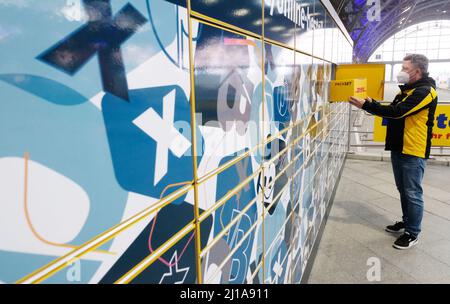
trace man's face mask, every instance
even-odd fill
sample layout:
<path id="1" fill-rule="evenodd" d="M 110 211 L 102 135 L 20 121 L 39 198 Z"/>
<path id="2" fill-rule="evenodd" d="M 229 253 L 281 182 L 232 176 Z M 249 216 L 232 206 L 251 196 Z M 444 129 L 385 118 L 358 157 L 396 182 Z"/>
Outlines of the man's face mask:
<path id="1" fill-rule="evenodd" d="M 406 84 L 410 81 L 410 76 L 407 72 L 401 71 L 400 71 L 397 76 L 397 79 L 399 83 Z"/>
<path id="2" fill-rule="evenodd" d="M 419 71 L 415 68 L 409 70 L 409 72 L 403 71 L 403 70 L 398 73 L 397 78 L 398 82 L 404 84 L 410 83 L 409 82 L 413 79 L 414 81 L 414 78 Z"/>

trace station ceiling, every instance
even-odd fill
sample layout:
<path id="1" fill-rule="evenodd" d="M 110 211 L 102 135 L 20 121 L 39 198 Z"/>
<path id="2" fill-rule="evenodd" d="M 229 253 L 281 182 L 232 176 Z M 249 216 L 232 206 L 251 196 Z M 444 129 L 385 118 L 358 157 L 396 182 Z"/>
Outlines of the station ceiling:
<path id="1" fill-rule="evenodd" d="M 331 0 L 331 2 L 352 37 L 354 41 L 354 57 L 355 61 L 360 63 L 367 62 L 372 53 L 386 40 L 396 33 L 407 27 L 426 21 L 439 20 L 450 20 L 450 0 L 342 0 Z"/>

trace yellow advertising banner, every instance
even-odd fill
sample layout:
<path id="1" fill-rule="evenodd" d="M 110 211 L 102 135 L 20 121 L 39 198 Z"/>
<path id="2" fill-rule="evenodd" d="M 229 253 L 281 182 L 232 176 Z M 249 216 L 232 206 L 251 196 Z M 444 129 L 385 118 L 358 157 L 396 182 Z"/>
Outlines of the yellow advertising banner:
<path id="1" fill-rule="evenodd" d="M 432 146 L 440 147 L 442 146 L 446 147 L 450 147 L 450 105 L 438 105 L 436 109 L 433 131 Z M 386 130 L 387 119 L 381 117 L 375 116 L 374 125 L 374 142 L 385 142 Z"/>

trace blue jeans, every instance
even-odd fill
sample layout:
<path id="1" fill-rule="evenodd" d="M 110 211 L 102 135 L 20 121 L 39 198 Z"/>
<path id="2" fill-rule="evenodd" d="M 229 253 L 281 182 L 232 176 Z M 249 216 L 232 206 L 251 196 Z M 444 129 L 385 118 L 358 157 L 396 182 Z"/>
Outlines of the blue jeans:
<path id="1" fill-rule="evenodd" d="M 400 193 L 401 204 L 403 216 L 403 221 L 405 224 L 405 231 L 416 237 L 420 234 L 424 208 L 422 182 L 426 165 L 426 159 L 414 156 L 402 154 L 401 152 L 395 151 L 391 151 L 391 160 L 396 184 L 397 188 Z"/>

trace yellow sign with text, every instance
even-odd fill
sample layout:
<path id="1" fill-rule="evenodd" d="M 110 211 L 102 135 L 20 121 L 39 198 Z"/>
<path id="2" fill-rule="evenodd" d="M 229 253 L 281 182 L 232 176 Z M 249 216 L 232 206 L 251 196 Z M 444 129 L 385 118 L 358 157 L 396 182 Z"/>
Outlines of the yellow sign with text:
<path id="1" fill-rule="evenodd" d="M 438 105 L 436 109 L 434 125 L 433 129 L 432 146 L 439 147 L 450 147 L 450 105 Z M 387 120 L 381 117 L 375 116 L 374 125 L 374 142 L 385 142 L 386 132 L 386 128 Z"/>
<path id="2" fill-rule="evenodd" d="M 330 86 L 330 102 L 344 102 L 348 101 L 350 96 L 354 96 L 361 99 L 365 99 L 367 96 L 367 79 L 346 79 L 344 80 L 337 80 L 331 81 Z"/>

